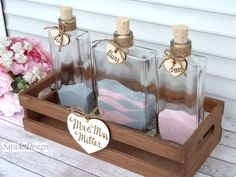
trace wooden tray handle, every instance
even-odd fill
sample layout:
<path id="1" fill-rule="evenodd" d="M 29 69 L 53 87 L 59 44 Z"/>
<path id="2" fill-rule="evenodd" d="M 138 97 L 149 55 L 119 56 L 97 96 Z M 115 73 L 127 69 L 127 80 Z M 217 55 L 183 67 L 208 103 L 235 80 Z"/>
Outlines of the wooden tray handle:
<path id="1" fill-rule="evenodd" d="M 203 147 L 204 145 L 210 137 L 211 137 L 215 130 L 216 125 L 214 123 L 201 138 L 199 141 L 199 143 L 196 147 L 196 149 L 197 151 L 201 149 L 202 145 Z"/>
<path id="2" fill-rule="evenodd" d="M 198 131 L 195 131 L 191 137 L 189 139 L 184 145 L 185 148 L 190 147 L 196 147 L 200 150 L 203 145 L 204 147 L 205 142 L 215 133 L 215 129 L 217 129 L 221 128 L 221 121 L 224 110 L 224 102 L 219 100 L 207 97 L 205 97 L 204 109 L 206 112 L 210 112 L 210 113 L 203 121 L 199 126 L 198 129 Z"/>

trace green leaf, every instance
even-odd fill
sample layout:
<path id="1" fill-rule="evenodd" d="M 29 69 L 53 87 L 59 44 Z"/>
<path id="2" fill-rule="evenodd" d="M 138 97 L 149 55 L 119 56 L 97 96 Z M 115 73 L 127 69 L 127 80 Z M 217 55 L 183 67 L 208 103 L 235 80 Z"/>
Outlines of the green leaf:
<path id="1" fill-rule="evenodd" d="M 23 90 L 25 90 L 29 87 L 27 85 L 24 85 Z"/>
<path id="2" fill-rule="evenodd" d="M 14 93 L 18 93 L 20 89 L 19 89 L 17 85 L 19 84 L 15 81 L 11 84 L 11 88 L 12 87 Z"/>
<path id="3" fill-rule="evenodd" d="M 21 83 L 25 84 L 24 85 L 28 83 L 23 79 L 21 81 Z"/>
<path id="4" fill-rule="evenodd" d="M 20 90 L 21 89 L 24 87 L 24 84 L 20 82 L 17 84 L 17 86 Z"/>
<path id="5" fill-rule="evenodd" d="M 22 78 L 23 77 L 17 76 L 15 79 L 16 82 L 21 82 Z"/>

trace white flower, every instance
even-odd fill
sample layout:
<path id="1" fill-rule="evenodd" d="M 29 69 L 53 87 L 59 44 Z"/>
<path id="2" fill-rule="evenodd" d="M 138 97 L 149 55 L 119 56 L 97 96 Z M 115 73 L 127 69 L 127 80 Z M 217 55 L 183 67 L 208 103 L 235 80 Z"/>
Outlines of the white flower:
<path id="1" fill-rule="evenodd" d="M 23 41 L 23 48 L 29 52 L 32 50 L 33 46 L 30 42 L 26 41 Z"/>
<path id="2" fill-rule="evenodd" d="M 12 40 L 11 42 L 10 38 L 6 37 L 2 38 L 0 38 L 0 48 L 2 47 L 5 48 L 7 47 L 11 44 Z"/>
<path id="3" fill-rule="evenodd" d="M 29 84 L 33 84 L 32 83 L 40 80 L 46 77 L 46 73 L 41 70 L 39 66 L 34 66 L 32 70 L 33 71 L 30 71 L 26 72 L 24 76 L 23 77 Z"/>
<path id="4" fill-rule="evenodd" d="M 0 56 L 1 56 L 6 52 L 6 48 L 2 47 L 0 43 Z"/>
<path id="5" fill-rule="evenodd" d="M 16 53 L 15 56 L 16 61 L 19 63 L 25 63 L 27 60 L 26 54 L 25 56 L 24 53 Z"/>
<path id="6" fill-rule="evenodd" d="M 44 78 L 45 76 L 46 78 L 46 73 L 41 70 L 39 66 L 34 66 L 32 72 L 33 74 L 36 78 L 36 80 L 40 80 Z"/>
<path id="7" fill-rule="evenodd" d="M 0 38 L 0 55 L 1 55 L 6 52 L 6 48 L 11 44 L 11 40 L 8 38 Z"/>
<path id="8" fill-rule="evenodd" d="M 20 53 L 20 54 L 24 53 L 24 50 L 21 43 L 19 42 L 17 42 L 11 46 L 11 49 L 16 53 Z"/>
<path id="9" fill-rule="evenodd" d="M 5 51 L 2 56 L 3 58 L 8 59 L 12 59 L 14 53 L 11 51 Z"/>
<path id="10" fill-rule="evenodd" d="M 32 83 L 31 79 L 32 81 L 32 73 L 28 71 L 28 73 L 27 71 L 23 77 L 24 80 L 30 84 Z"/>
<path id="11" fill-rule="evenodd" d="M 10 68 L 12 64 L 12 60 L 3 60 L 3 62 L 1 63 L 5 68 L 10 69 Z"/>
<path id="12" fill-rule="evenodd" d="M 13 61 L 13 52 L 11 51 L 6 51 L 1 55 L 1 59 L 0 64 L 1 64 L 8 69 L 9 69 Z"/>

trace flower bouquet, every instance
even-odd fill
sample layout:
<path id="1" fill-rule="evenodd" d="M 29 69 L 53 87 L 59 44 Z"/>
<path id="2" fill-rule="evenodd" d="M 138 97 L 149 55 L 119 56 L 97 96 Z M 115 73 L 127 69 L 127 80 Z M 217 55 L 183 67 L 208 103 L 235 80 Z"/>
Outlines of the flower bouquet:
<path id="1" fill-rule="evenodd" d="M 10 38 L 1 38 L 0 41 L 0 115 L 13 116 L 14 114 L 22 112 L 22 108 L 19 103 L 18 93 L 28 88 L 32 84 L 40 80 L 52 71 L 52 64 L 51 59 L 49 54 L 43 47 L 40 41 L 34 39 L 15 37 Z"/>

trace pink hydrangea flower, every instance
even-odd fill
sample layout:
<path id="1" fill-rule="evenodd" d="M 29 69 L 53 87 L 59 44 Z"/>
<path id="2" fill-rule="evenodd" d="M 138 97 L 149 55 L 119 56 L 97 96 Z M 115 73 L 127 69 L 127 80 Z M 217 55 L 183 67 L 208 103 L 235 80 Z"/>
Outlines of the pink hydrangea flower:
<path id="1" fill-rule="evenodd" d="M 8 74 L 3 72 L 0 72 L 0 97 L 1 97 L 6 93 L 12 90 L 11 85 L 11 84 L 13 81 L 12 77 Z"/>
<path id="2" fill-rule="evenodd" d="M 9 92 L 5 93 L 3 97 L 0 98 L 0 114 L 2 114 L 6 116 L 12 116 L 16 113 L 18 113 L 22 112 L 23 108 L 20 106 L 19 101 L 18 94 L 12 92 Z"/>

